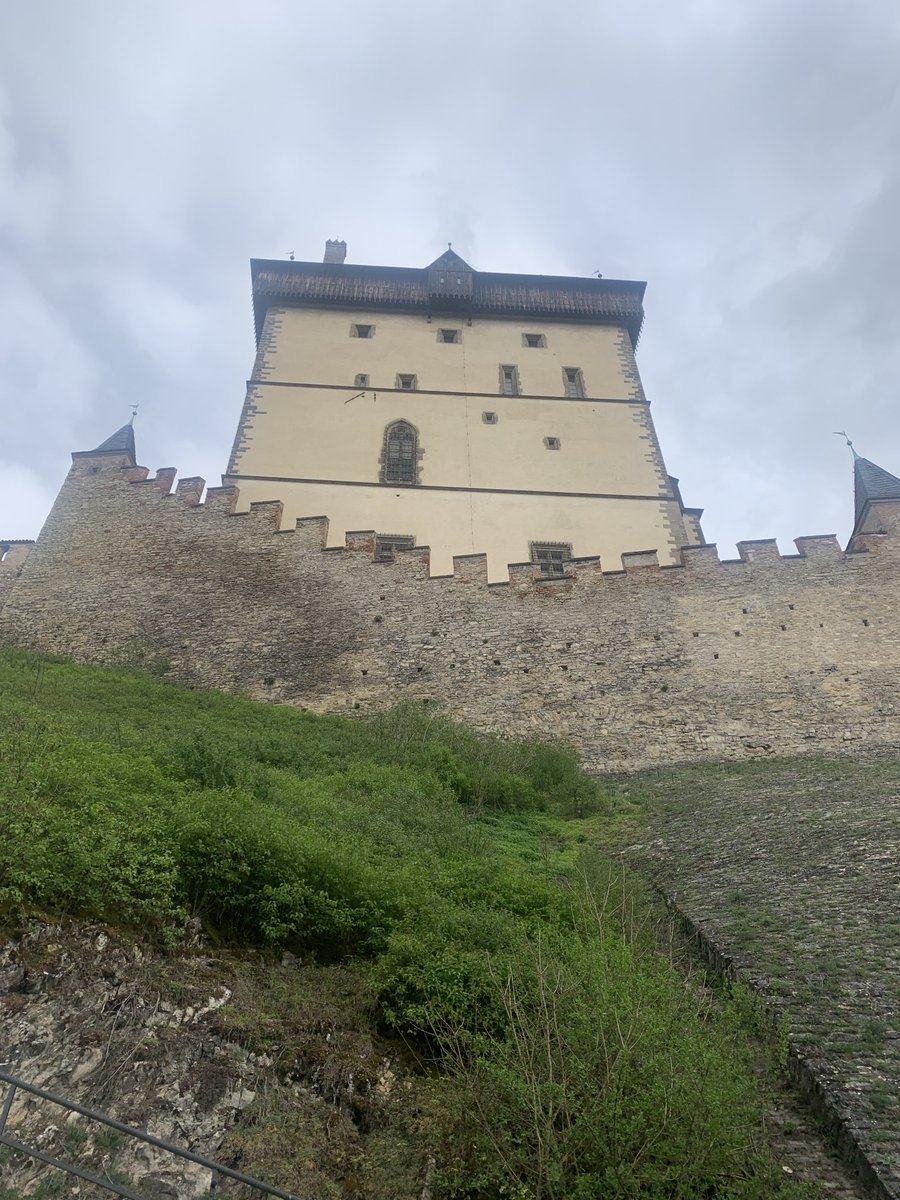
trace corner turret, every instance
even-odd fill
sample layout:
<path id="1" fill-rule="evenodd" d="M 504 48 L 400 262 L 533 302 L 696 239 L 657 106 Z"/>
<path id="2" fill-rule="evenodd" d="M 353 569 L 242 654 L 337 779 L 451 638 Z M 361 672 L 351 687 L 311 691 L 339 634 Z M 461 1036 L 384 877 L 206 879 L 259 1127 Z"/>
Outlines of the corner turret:
<path id="1" fill-rule="evenodd" d="M 888 505 L 893 509 L 900 509 L 900 479 L 875 463 L 853 452 L 853 490 L 856 509 L 856 522 L 853 527 L 853 537 L 860 533 L 877 533 L 880 528 L 880 519 Z"/>
<path id="2" fill-rule="evenodd" d="M 76 454 L 93 456 L 103 454 L 128 455 L 131 466 L 136 466 L 136 452 L 133 423 L 129 421 L 93 450 L 75 452 Z"/>
<path id="3" fill-rule="evenodd" d="M 900 524 L 900 478 L 854 452 L 854 465 L 855 524 L 848 549 L 862 548 L 856 541 L 864 534 L 888 532 L 888 526 Z"/>

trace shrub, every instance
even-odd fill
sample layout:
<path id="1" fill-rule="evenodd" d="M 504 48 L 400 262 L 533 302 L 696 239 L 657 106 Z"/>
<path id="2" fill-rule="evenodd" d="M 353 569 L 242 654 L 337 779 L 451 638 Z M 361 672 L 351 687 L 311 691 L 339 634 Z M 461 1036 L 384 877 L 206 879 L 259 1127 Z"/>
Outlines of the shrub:
<path id="1" fill-rule="evenodd" d="M 505 957 L 490 959 L 481 985 L 483 1009 L 500 1015 L 473 1030 L 439 1017 L 433 1033 L 455 1065 L 455 1083 L 446 1089 L 445 1139 L 453 1148 L 443 1159 L 443 1185 L 450 1196 L 519 1194 L 538 1199 L 646 1196 L 650 1198 L 748 1197 L 769 1195 L 774 1175 L 758 1144 L 760 1100 L 745 1043 L 729 1019 L 707 1011 L 660 959 L 638 956 L 626 942 L 599 927 L 573 936 L 559 932 L 518 939 Z"/>
<path id="2" fill-rule="evenodd" d="M 302 825 L 277 808 L 252 802 L 244 792 L 199 792 L 181 815 L 178 830 L 178 861 L 188 903 L 230 940 L 292 946 L 331 958 L 354 952 L 369 952 L 384 943 L 390 918 L 391 903 L 375 876 L 349 852 L 344 842 L 308 824 Z"/>

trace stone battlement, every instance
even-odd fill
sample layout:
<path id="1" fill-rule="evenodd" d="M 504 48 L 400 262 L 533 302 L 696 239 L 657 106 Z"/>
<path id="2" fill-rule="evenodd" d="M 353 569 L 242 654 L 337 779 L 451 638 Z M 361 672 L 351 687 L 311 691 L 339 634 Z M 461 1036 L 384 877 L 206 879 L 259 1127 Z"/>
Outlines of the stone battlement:
<path id="1" fill-rule="evenodd" d="M 0 578 L 0 640 L 86 661 L 165 663 L 172 678 L 326 711 L 364 711 L 406 698 L 432 704 L 479 727 L 521 736 L 555 736 L 570 740 L 594 769 L 634 769 L 658 762 L 900 746 L 900 705 L 894 701 L 900 639 L 896 600 L 900 571 L 900 504 L 881 504 L 879 532 L 857 536 L 844 552 L 833 535 L 796 538 L 797 554 L 781 556 L 773 540 L 740 542 L 737 560 L 720 560 L 715 545 L 684 548 L 678 565 L 660 565 L 655 550 L 626 554 L 610 570 L 597 559 L 574 559 L 561 578 L 543 578 L 534 563 L 510 564 L 508 582 L 488 584 L 485 555 L 457 556 L 452 575 L 431 577 L 428 546 L 400 550 L 392 562 L 374 562 L 375 531 L 349 531 L 343 547 L 326 549 L 327 517 L 305 517 L 283 530 L 280 501 L 256 503 L 240 514 L 236 487 L 205 488 L 203 479 L 133 466 L 128 455 L 109 452 L 73 455 L 73 467 L 36 545 Z"/>

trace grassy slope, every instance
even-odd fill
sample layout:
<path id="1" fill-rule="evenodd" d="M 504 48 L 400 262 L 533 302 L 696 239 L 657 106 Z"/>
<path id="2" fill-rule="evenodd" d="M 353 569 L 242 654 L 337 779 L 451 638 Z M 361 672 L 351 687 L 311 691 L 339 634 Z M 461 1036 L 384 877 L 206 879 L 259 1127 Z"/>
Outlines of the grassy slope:
<path id="1" fill-rule="evenodd" d="M 5 651 L 0 659 L 0 903 L 9 919 L 31 906 L 140 928 L 163 944 L 177 947 L 190 918 L 200 918 L 208 935 L 233 950 L 298 954 L 299 966 L 246 973 L 224 1025 L 259 1045 L 290 1038 L 291 1013 L 346 1008 L 359 1035 L 407 1043 L 412 1102 L 361 1119 L 367 1142 L 352 1164 L 326 1166 L 322 1196 L 418 1196 L 429 1173 L 434 1197 L 752 1197 L 777 1195 L 780 1177 L 761 1144 L 762 1099 L 736 1005 L 711 1006 L 656 951 L 648 900 L 597 851 L 616 805 L 602 787 L 580 775 L 571 754 L 560 748 L 500 743 L 404 709 L 380 718 L 352 721 L 266 706 L 219 694 L 185 692 L 147 677 L 77 667 Z M 298 1145 L 321 1141 L 291 1089 L 266 1099 L 230 1138 L 245 1164 L 298 1189 L 308 1180 Z"/>

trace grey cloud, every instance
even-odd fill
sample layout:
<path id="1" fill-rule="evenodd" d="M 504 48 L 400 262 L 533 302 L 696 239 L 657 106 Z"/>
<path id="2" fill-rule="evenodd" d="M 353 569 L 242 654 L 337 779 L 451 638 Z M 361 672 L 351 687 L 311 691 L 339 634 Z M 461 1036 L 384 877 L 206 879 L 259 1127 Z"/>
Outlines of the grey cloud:
<path id="1" fill-rule="evenodd" d="M 448 241 L 482 269 L 631 276 L 649 280 L 640 362 L 670 468 L 726 551 L 740 537 L 847 531 L 851 513 L 846 453 L 830 430 L 850 426 L 863 452 L 900 471 L 900 433 L 894 413 L 897 348 L 898 99 L 896 69 L 900 25 L 893 0 L 874 0 L 852 11 L 832 0 L 607 4 L 577 0 L 551 8 L 532 0 L 463 1 L 452 10 L 406 0 L 318 5 L 99 1 L 86 9 L 60 0 L 36 0 L 8 14 L 0 61 L 0 366 L 8 386 L 2 452 L 27 479 L 27 503 L 0 509 L 0 534 L 19 537 L 35 532 L 59 480 L 64 452 L 100 441 L 140 402 L 138 449 L 150 467 L 167 462 L 215 480 L 225 461 L 253 355 L 247 261 L 251 255 L 318 257 L 325 236 L 345 236 L 353 261 L 424 264 Z"/>

